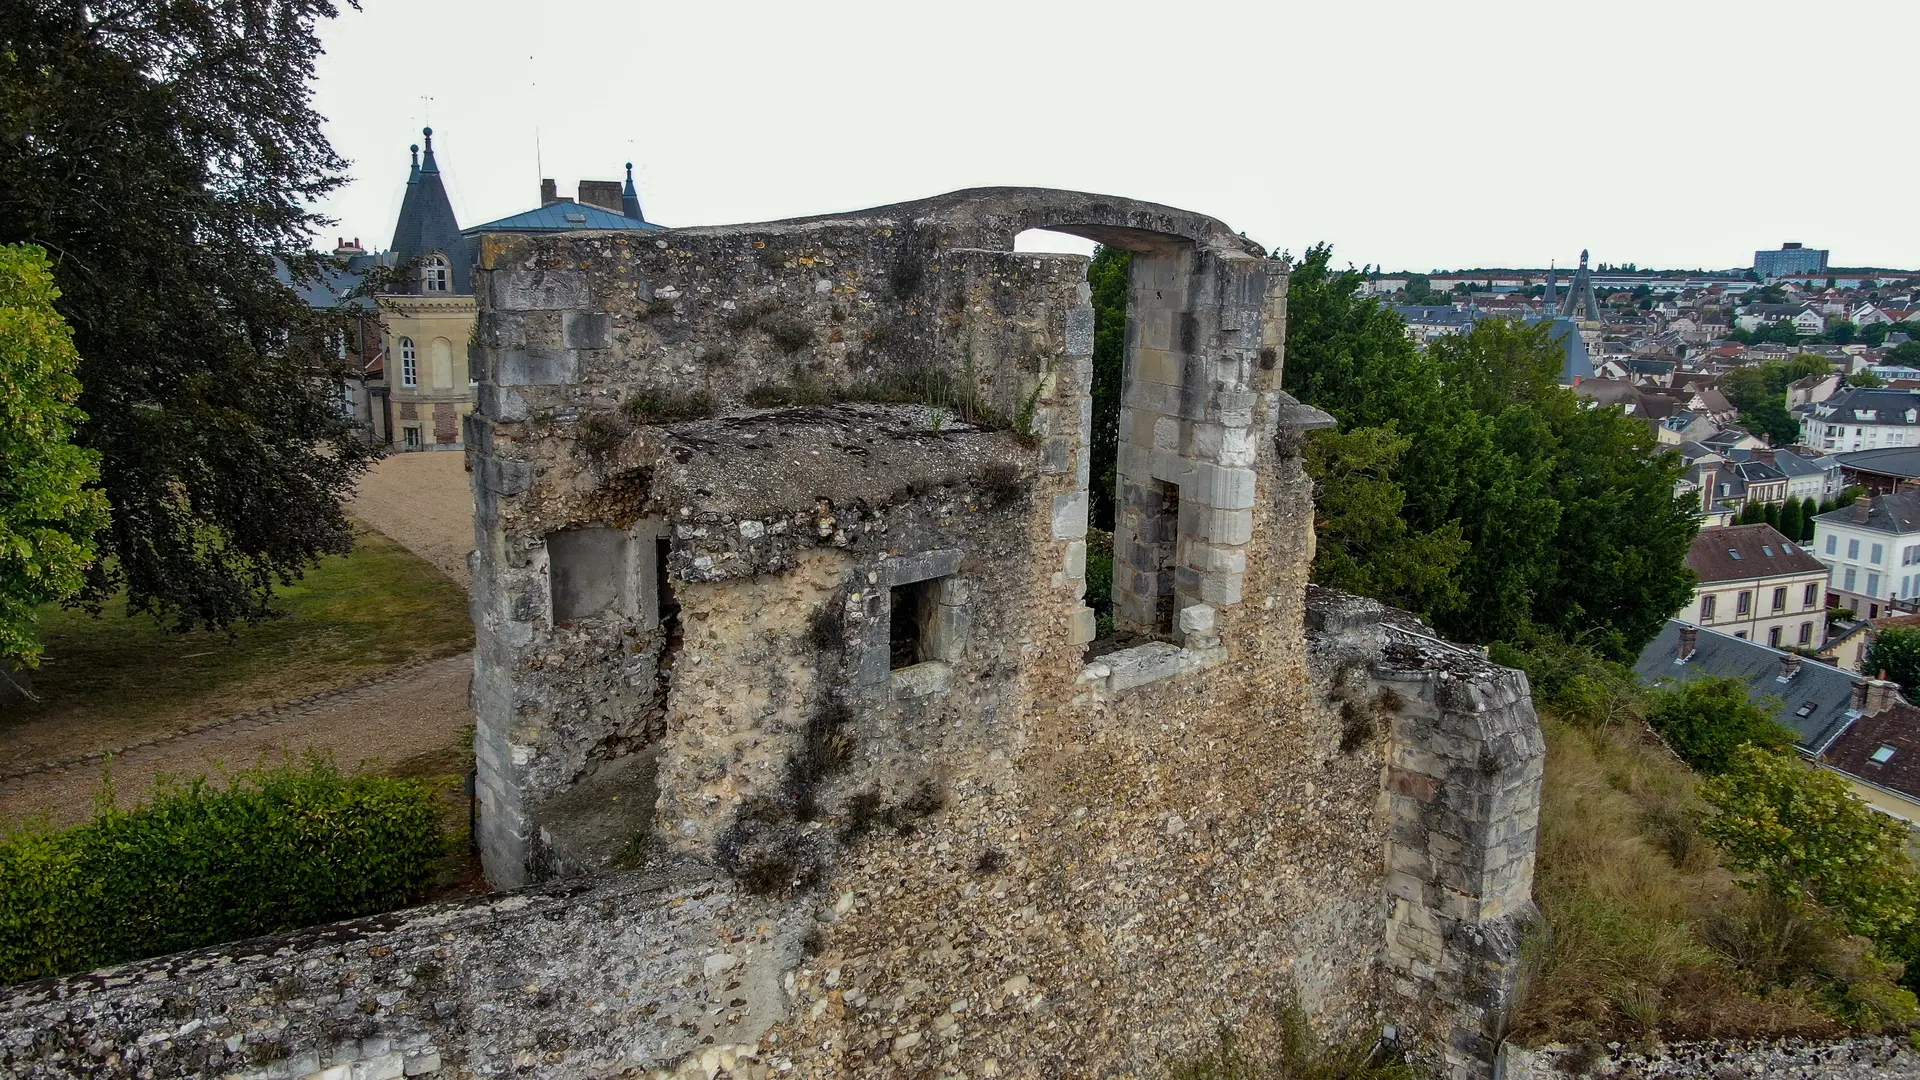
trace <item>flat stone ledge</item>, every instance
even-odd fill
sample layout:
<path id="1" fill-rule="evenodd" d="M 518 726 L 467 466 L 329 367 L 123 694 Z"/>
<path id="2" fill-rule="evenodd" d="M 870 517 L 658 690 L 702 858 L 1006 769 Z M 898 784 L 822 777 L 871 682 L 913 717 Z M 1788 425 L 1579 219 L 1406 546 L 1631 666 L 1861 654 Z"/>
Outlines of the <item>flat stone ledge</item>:
<path id="1" fill-rule="evenodd" d="M 892 670 L 889 677 L 892 694 L 897 699 L 916 699 L 945 693 L 951 687 L 952 669 L 949 664 L 937 661 L 931 661 Z"/>
<path id="2" fill-rule="evenodd" d="M 1149 642 L 1142 645 L 1109 653 L 1086 665 L 1079 678 L 1080 683 L 1093 685 L 1110 693 L 1117 693 L 1134 687 L 1175 677 L 1188 672 L 1205 669 L 1224 661 L 1228 652 L 1223 645 L 1200 648 L 1187 648 L 1164 642 Z"/>

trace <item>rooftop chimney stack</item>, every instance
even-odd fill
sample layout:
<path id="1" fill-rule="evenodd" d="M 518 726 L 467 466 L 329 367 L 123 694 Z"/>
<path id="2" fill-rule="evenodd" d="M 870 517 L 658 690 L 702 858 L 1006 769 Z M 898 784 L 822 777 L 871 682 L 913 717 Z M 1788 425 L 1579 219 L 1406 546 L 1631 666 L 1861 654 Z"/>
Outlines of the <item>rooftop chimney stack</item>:
<path id="1" fill-rule="evenodd" d="M 584 205 L 593 206 L 617 214 L 622 214 L 622 184 L 616 181 L 580 180 L 578 184 L 578 202 Z"/>
<path id="2" fill-rule="evenodd" d="M 1798 674 L 1802 659 L 1797 653 L 1788 652 L 1781 658 L 1781 668 L 1779 678 L 1781 682 L 1789 682 Z"/>
<path id="3" fill-rule="evenodd" d="M 1699 630 L 1697 626 L 1683 623 L 1680 633 L 1676 656 L 1676 662 L 1684 663 L 1692 657 L 1696 651 Z"/>
<path id="4" fill-rule="evenodd" d="M 553 179 L 542 179 L 541 184 L 541 203 L 543 207 L 561 201 L 557 193 L 557 182 Z"/>
<path id="5" fill-rule="evenodd" d="M 1877 714 L 1891 707 L 1899 696 L 1899 685 L 1883 678 L 1864 680 L 1864 703 L 1860 711 L 1869 715 Z"/>
<path id="6" fill-rule="evenodd" d="M 1863 524 L 1868 522 L 1870 516 L 1872 499 L 1870 496 L 1861 496 L 1851 506 L 1851 520 L 1855 523 Z"/>

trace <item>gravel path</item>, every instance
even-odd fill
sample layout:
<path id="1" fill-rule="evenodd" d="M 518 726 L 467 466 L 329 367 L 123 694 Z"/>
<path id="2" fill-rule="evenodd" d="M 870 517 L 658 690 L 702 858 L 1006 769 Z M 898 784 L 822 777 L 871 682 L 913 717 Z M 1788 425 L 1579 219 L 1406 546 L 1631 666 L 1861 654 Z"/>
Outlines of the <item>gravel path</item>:
<path id="1" fill-rule="evenodd" d="M 345 504 L 348 512 L 429 562 L 466 589 L 472 586 L 466 558 L 474 545 L 473 508 L 464 453 L 443 451 L 394 454 L 378 462 L 361 478 L 353 498 Z"/>
<path id="2" fill-rule="evenodd" d="M 95 754 L 41 765 L 14 775 L 0 774 L 0 828 L 43 816 L 56 827 L 77 824 L 89 818 L 103 778 L 110 768 L 120 806 L 143 801 L 156 775 L 194 776 L 247 767 L 313 749 L 328 753 L 345 769 L 374 761 L 390 763 L 453 745 L 472 721 L 468 697 L 473 661 L 470 652 L 383 674 L 362 684 L 234 716 L 209 718 L 193 728 L 122 748 L 109 760 Z M 471 585 L 466 558 L 473 545 L 471 494 L 461 452 L 400 453 L 380 461 L 363 477 L 346 510 L 432 564 L 466 589 Z"/>
<path id="3" fill-rule="evenodd" d="M 55 826 L 75 825 L 90 817 L 95 796 L 110 766 L 121 806 L 142 802 L 155 775 L 166 774 L 189 776 L 279 761 L 284 753 L 301 754 L 310 748 L 331 754 L 342 767 L 353 769 L 370 762 L 392 763 L 454 744 L 471 722 L 468 696 L 473 664 L 471 653 L 463 653 L 309 700 L 235 718 L 193 732 L 130 748 L 112 759 L 78 762 L 0 781 L 0 827 L 44 815 Z"/>

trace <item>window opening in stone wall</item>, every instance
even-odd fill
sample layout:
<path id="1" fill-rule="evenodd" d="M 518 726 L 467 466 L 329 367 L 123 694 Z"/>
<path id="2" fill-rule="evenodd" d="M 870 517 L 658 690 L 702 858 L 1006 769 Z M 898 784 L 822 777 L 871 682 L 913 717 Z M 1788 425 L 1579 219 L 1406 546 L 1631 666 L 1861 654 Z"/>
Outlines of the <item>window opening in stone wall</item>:
<path id="1" fill-rule="evenodd" d="M 1086 574 L 1086 604 L 1094 611 L 1096 640 L 1111 639 L 1115 631 L 1113 588 L 1116 503 L 1118 488 L 1117 463 L 1124 380 L 1127 304 L 1132 253 L 1117 247 L 1101 246 L 1095 250 L 1088 274 L 1095 325 L 1092 364 L 1090 426 L 1088 437 L 1089 513 Z"/>
<path id="2" fill-rule="evenodd" d="M 895 670 L 916 665 L 930 660 L 928 625 L 934 612 L 935 592 L 941 578 L 892 586 L 890 596 L 889 635 L 889 668 Z"/>
<path id="3" fill-rule="evenodd" d="M 557 625 L 592 616 L 615 606 L 630 614 L 633 606 L 628 586 L 631 574 L 629 565 L 630 539 L 626 531 L 604 526 L 591 526 L 554 532 L 547 537 L 549 584 L 552 622 Z"/>

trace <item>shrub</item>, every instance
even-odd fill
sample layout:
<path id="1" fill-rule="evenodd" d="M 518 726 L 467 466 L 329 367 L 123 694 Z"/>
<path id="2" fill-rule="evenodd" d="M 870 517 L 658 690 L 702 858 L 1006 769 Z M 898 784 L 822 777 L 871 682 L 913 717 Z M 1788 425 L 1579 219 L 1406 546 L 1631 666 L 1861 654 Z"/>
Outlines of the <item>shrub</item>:
<path id="1" fill-rule="evenodd" d="M 1087 548 L 1085 575 L 1087 604 L 1095 613 L 1097 638 L 1108 638 L 1114 634 L 1113 591 L 1114 547 L 1112 532 L 1089 527 L 1086 540 Z"/>
<path id="2" fill-rule="evenodd" d="M 1821 904 L 1839 914 L 1854 933 L 1891 941 L 1914 924 L 1920 887 L 1906 852 L 1907 828 L 1852 795 L 1845 780 L 1831 772 L 1811 767 L 1790 756 L 1751 746 L 1738 748 L 1724 773 L 1702 786 L 1701 795 L 1713 810 L 1702 828 L 1724 851 L 1729 868 L 1752 876 L 1756 883 L 1784 896 Z"/>
<path id="3" fill-rule="evenodd" d="M 0 841 L 0 981 L 11 982 L 87 969 L 387 910 L 418 896 L 444 846 L 431 786 L 416 780 L 344 775 L 329 761 L 310 757 L 305 763 L 239 772 L 223 790 L 202 779 L 159 785 L 151 802 L 131 812 L 105 808 L 90 823 L 63 831 L 24 831 Z"/>
<path id="4" fill-rule="evenodd" d="M 636 422 L 644 424 L 662 424 L 704 418 L 712 415 L 716 410 L 716 404 L 710 395 L 703 391 L 677 392 L 671 391 L 643 390 L 628 398 L 621 406 L 625 414 Z"/>
<path id="5" fill-rule="evenodd" d="M 1645 696 L 1629 667 L 1607 660 L 1590 648 L 1551 635 L 1537 634 L 1520 643 L 1497 642 L 1489 648 L 1489 657 L 1496 663 L 1521 669 L 1527 674 L 1536 706 L 1552 710 L 1560 718 L 1593 727 L 1640 720 L 1645 714 Z"/>
<path id="6" fill-rule="evenodd" d="M 1752 702 L 1746 684 L 1735 679 L 1720 677 L 1705 677 L 1654 690 L 1648 720 L 1674 750 L 1692 767 L 1709 775 L 1724 772 L 1732 764 L 1736 750 L 1749 745 L 1773 751 L 1791 746 L 1797 736 Z"/>

